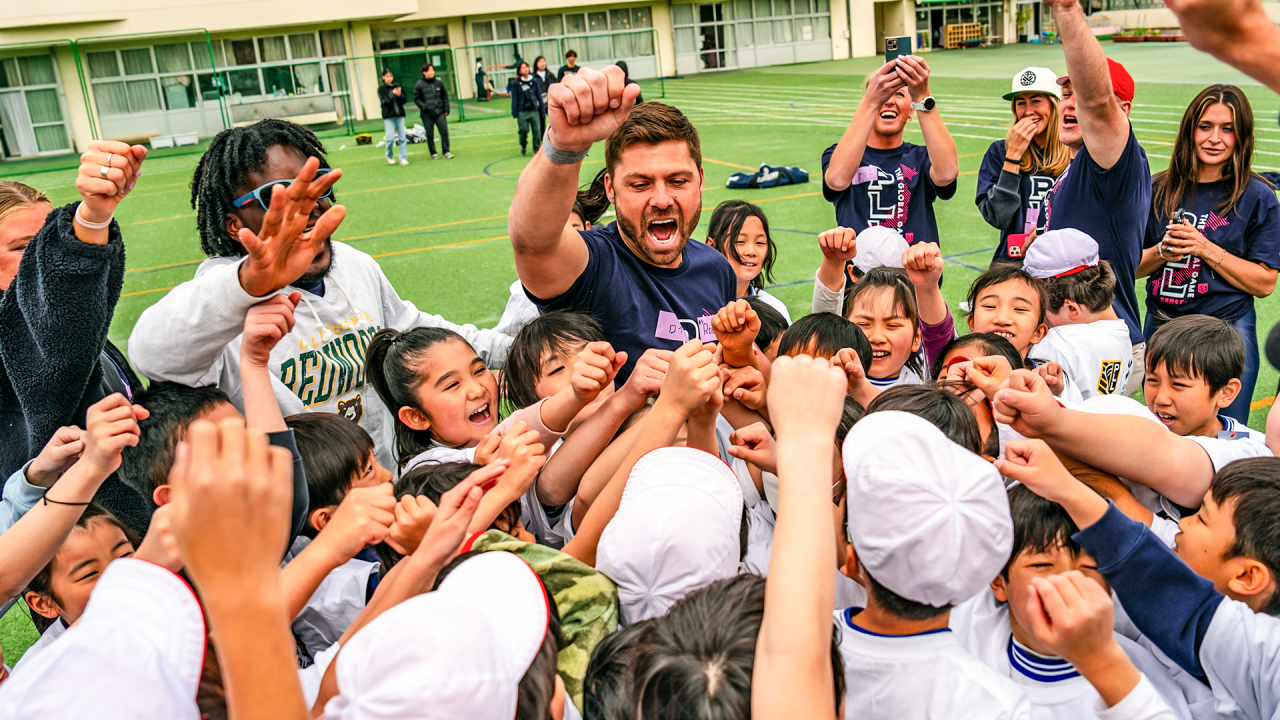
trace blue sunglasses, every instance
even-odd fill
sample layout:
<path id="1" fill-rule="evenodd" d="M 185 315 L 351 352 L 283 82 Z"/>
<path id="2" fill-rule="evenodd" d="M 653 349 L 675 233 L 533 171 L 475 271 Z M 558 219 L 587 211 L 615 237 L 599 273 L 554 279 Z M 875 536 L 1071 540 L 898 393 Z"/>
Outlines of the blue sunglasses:
<path id="1" fill-rule="evenodd" d="M 272 192 L 271 188 L 276 185 L 283 185 L 287 187 L 293 183 L 294 179 L 284 179 L 266 183 L 233 201 L 233 206 L 237 208 L 243 207 L 252 201 L 257 200 L 264 210 L 269 208 L 270 200 Z M 317 168 L 315 178 L 317 179 L 330 172 L 330 168 Z M 333 192 L 332 186 L 318 199 L 331 199 Z"/>

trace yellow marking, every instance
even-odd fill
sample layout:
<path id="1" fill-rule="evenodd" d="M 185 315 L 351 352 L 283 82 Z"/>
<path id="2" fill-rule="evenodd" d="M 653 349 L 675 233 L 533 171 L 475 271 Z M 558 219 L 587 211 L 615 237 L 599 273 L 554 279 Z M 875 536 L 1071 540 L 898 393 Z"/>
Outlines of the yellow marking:
<path id="1" fill-rule="evenodd" d="M 388 257 L 392 256 L 415 253 L 425 251 L 471 245 L 498 240 L 508 239 L 508 235 L 494 237 L 453 243 L 448 244 L 424 247 L 390 252 L 373 255 L 374 258 Z"/>
<path id="2" fill-rule="evenodd" d="M 122 298 L 135 296 L 171 290 L 177 286 L 169 286 L 167 287 L 157 288 L 148 290 L 138 291 L 127 293 L 123 293 L 120 297 Z"/>
<path id="3" fill-rule="evenodd" d="M 486 175 L 480 175 L 476 176 L 467 176 L 451 178 L 446 178 L 406 184 L 343 191 L 343 196 L 386 190 L 407 188 L 474 179 L 483 179 Z"/>
<path id="4" fill-rule="evenodd" d="M 181 215 L 137 221 L 133 221 L 126 223 L 120 223 L 121 227 L 126 227 L 165 221 L 195 217 L 196 213 L 190 213 Z"/>
<path id="5" fill-rule="evenodd" d="M 1275 397 L 1268 397 L 1251 403 L 1250 408 L 1251 410 L 1255 410 L 1271 406 L 1274 402 Z"/>

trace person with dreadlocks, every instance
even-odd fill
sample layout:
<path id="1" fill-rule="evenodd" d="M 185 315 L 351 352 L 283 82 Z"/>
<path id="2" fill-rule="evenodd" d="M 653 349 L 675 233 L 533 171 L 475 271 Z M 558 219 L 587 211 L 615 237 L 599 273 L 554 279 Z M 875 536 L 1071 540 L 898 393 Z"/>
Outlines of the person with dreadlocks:
<path id="1" fill-rule="evenodd" d="M 248 309 L 274 293 L 302 291 L 297 322 L 272 349 L 270 361 L 273 388 L 285 416 L 307 411 L 335 412 L 360 424 L 374 440 L 379 460 L 385 467 L 394 463 L 393 419 L 367 381 L 364 353 L 372 336 L 383 327 L 405 330 L 420 326 L 443 327 L 459 332 L 491 367 L 501 365 L 512 338 L 470 325 L 457 325 L 401 299 L 374 258 L 344 243 L 332 243 L 330 237 L 346 215 L 344 207 L 334 203 L 333 188 L 342 171 L 327 166 L 323 144 L 308 129 L 282 120 L 266 119 L 249 126 L 225 130 L 215 136 L 198 164 L 190 188 L 205 259 L 193 279 L 175 288 L 140 316 L 129 340 L 130 358 L 147 377 L 195 386 L 218 384 L 238 406 L 243 402 L 239 374 L 241 334 Z"/>

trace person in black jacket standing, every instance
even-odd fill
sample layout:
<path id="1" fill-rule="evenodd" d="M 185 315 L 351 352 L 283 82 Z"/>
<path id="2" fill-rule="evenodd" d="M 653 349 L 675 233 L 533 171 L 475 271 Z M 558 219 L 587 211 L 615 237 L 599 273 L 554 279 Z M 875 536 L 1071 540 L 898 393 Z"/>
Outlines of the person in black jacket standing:
<path id="1" fill-rule="evenodd" d="M 125 250 L 113 210 L 136 184 L 147 149 L 106 140 L 89 142 L 75 185 L 84 200 L 54 209 L 44 193 L 17 182 L 0 182 L 0 371 L 0 482 L 25 482 L 18 473 L 64 425 L 84 428 L 87 407 L 116 392 L 132 400 L 144 389 L 122 353 L 108 339 L 108 331 L 123 283 Z M 99 489 L 94 498 L 132 527 L 146 529 L 148 513 L 144 500 L 112 475 Z"/>
<path id="2" fill-rule="evenodd" d="M 413 99 L 420 112 L 423 125 L 426 131 L 426 140 L 432 159 L 441 157 L 436 151 L 434 136 L 436 127 L 439 129 L 444 157 L 450 159 L 454 157 L 450 151 L 447 123 L 446 119 L 449 111 L 449 102 L 446 88 L 442 82 L 435 77 L 434 65 L 428 64 L 422 66 L 422 78 L 415 83 Z"/>
<path id="3" fill-rule="evenodd" d="M 537 77 L 532 74 L 527 62 L 520 61 L 518 65 L 517 76 L 509 81 L 508 90 L 512 100 L 512 116 L 518 120 L 518 134 L 522 155 L 527 154 L 528 137 L 531 130 L 533 137 L 533 148 L 535 153 L 540 149 L 543 130 L 541 119 L 545 114 L 547 108 L 543 103 L 543 88 Z"/>
<path id="4" fill-rule="evenodd" d="M 576 65 L 577 55 L 576 50 L 570 49 L 565 53 L 565 65 L 561 66 L 557 73 L 555 81 L 560 83 L 566 74 L 576 74 L 580 68 Z"/>
<path id="5" fill-rule="evenodd" d="M 407 165 L 407 139 L 404 108 L 406 98 L 402 87 L 394 82 L 394 74 L 390 68 L 385 68 L 382 74 L 382 83 L 377 90 L 380 102 L 386 138 L 386 157 L 389 164 L 394 164 L 393 149 L 396 142 L 400 143 L 400 165 Z"/>

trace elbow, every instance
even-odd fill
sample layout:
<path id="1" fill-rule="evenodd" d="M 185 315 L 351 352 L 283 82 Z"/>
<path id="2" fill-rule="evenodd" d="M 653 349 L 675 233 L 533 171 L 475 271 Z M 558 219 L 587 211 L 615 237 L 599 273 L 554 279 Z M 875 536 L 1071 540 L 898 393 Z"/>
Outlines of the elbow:
<path id="1" fill-rule="evenodd" d="M 852 182 L 852 175 L 850 174 L 836 172 L 830 168 L 823 176 L 823 181 L 826 186 L 833 191 L 837 192 L 841 192 L 849 188 Z"/>
<path id="2" fill-rule="evenodd" d="M 1251 292 L 1255 297 L 1262 298 L 1268 297 L 1275 291 L 1277 282 L 1277 274 L 1273 271 L 1269 276 L 1259 281 Z"/>

